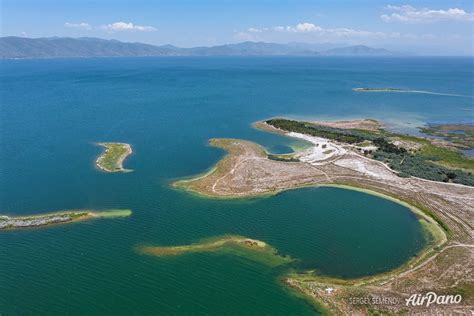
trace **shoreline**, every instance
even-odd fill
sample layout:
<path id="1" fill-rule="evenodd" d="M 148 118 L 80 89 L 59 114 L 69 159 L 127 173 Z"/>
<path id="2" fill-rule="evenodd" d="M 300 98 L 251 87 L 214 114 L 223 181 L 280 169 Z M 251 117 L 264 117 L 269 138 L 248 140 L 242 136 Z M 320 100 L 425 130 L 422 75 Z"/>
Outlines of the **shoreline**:
<path id="1" fill-rule="evenodd" d="M 318 281 L 330 284 L 343 284 L 354 286 L 368 285 L 373 283 L 384 282 L 395 279 L 396 277 L 421 267 L 425 262 L 444 249 L 449 241 L 448 234 L 438 222 L 430 213 L 414 205 L 416 203 L 404 200 L 398 197 L 379 192 L 367 187 L 359 186 L 352 184 L 326 183 L 306 184 L 287 188 L 276 191 L 247 196 L 241 195 L 223 196 L 219 196 L 207 194 L 175 184 L 176 182 L 172 186 L 184 191 L 205 199 L 230 200 L 250 200 L 271 197 L 285 192 L 291 190 L 296 190 L 306 188 L 314 188 L 323 187 L 344 189 L 363 193 L 382 198 L 406 207 L 411 213 L 415 215 L 424 233 L 429 235 L 432 240 L 427 242 L 416 254 L 415 256 L 394 269 L 384 272 L 356 278 L 343 279 L 324 275 L 313 275 L 312 273 L 310 278 L 314 281 Z M 294 291 L 296 287 L 292 284 L 296 281 L 292 278 L 298 279 L 302 276 L 307 279 L 309 276 L 303 271 L 287 274 L 282 276 L 282 283 Z M 183 181 L 192 181 L 203 178 L 213 172 L 217 169 L 217 163 L 207 172 L 196 178 L 189 178 Z M 311 301 L 305 293 L 304 298 L 319 308 L 327 311 L 327 307 L 319 301 L 315 302 Z M 426 223 L 424 226 L 423 219 Z M 299 291 L 304 294 L 300 289 Z"/>
<path id="2" fill-rule="evenodd" d="M 289 190 L 307 187 L 332 187 L 357 191 L 377 196 L 399 204 L 409 209 L 416 217 L 424 233 L 428 236 L 426 245 L 412 258 L 398 267 L 389 271 L 355 279 L 340 279 L 308 272 L 294 273 L 282 276 L 285 285 L 302 293 L 311 300 L 316 301 L 335 313 L 348 313 L 366 311 L 365 306 L 353 306 L 344 301 L 344 297 L 353 292 L 376 293 L 380 295 L 390 294 L 399 297 L 400 305 L 386 307 L 369 305 L 383 312 L 398 312 L 403 309 L 403 298 L 407 288 L 415 287 L 420 291 L 422 285 L 409 281 L 419 274 L 428 280 L 434 276 L 425 276 L 428 270 L 426 266 L 438 265 L 435 269 L 441 272 L 451 268 L 462 256 L 453 257 L 453 263 L 447 266 L 438 255 L 445 252 L 450 253 L 462 251 L 462 255 L 470 254 L 462 249 L 472 247 L 472 228 L 468 223 L 472 213 L 472 196 L 474 188 L 465 185 L 437 182 L 414 177 L 406 178 L 400 177 L 384 163 L 357 154 L 352 147 L 336 142 L 331 143 L 341 149 L 338 157 L 306 162 L 281 162 L 268 159 L 268 152 L 260 145 L 252 142 L 234 139 L 213 139 L 211 145 L 219 147 L 227 151 L 226 155 L 204 174 L 194 178 L 189 176 L 185 181 L 175 181 L 172 186 L 204 198 L 223 199 L 245 199 L 264 198 Z M 288 133 L 262 122 L 256 122 L 251 126 L 265 131 L 279 134 L 289 137 Z M 333 296 L 324 294 L 325 287 L 337 287 L 337 295 Z M 438 280 L 429 280 L 426 285 L 429 290 L 437 289 Z M 403 290 L 394 290 L 400 283 L 404 284 Z M 462 267 L 461 271 L 470 271 L 468 267 Z M 472 295 L 467 298 L 474 300 Z"/>
<path id="3" fill-rule="evenodd" d="M 283 189 L 269 193 L 247 196 L 219 196 L 204 194 L 194 190 L 184 188 L 180 186 L 176 186 L 174 187 L 202 198 L 206 199 L 229 200 L 250 200 L 271 197 L 292 190 L 297 190 L 307 188 L 335 188 L 354 191 L 363 193 L 378 197 L 398 204 L 408 209 L 412 214 L 416 216 L 417 220 L 424 229 L 433 237 L 433 241 L 426 244 L 416 255 L 416 257 L 424 257 L 426 252 L 431 252 L 431 248 L 436 247 L 440 247 L 446 244 L 449 239 L 448 237 L 449 231 L 445 231 L 443 227 L 438 222 L 430 213 L 414 205 L 416 203 L 404 200 L 394 196 L 378 192 L 372 189 L 352 184 L 326 183 L 319 183 L 317 184 L 306 184 Z M 412 259 L 394 269 L 380 274 L 375 274 L 356 279 L 362 279 L 382 276 L 383 274 L 390 273 L 394 271 L 413 264 Z M 432 225 L 428 229 L 422 225 L 421 220 L 423 220 Z M 341 279 L 333 278 L 339 280 L 357 280 L 355 279 Z M 330 278 L 326 276 L 322 276 L 322 278 Z"/>

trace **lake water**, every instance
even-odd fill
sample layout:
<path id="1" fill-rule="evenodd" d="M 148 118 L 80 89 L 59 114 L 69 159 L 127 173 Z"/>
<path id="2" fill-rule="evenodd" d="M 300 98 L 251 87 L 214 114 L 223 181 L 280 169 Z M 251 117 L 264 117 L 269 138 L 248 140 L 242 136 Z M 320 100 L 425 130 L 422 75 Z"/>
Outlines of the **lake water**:
<path id="1" fill-rule="evenodd" d="M 237 234 L 265 241 L 283 253 L 299 259 L 293 269 L 316 269 L 324 274 L 347 278 L 387 271 L 403 264 L 424 246 L 425 238 L 414 215 L 401 205 L 359 192 L 333 188 L 309 188 L 289 191 L 273 197 L 248 200 L 210 200 L 169 188 L 169 183 L 175 179 L 203 172 L 223 157 L 224 152 L 206 145 L 211 137 L 232 137 L 253 140 L 276 152 L 288 152 L 294 141 L 252 129 L 250 125 L 253 121 L 275 116 L 317 119 L 366 117 L 384 119 L 394 130 L 413 131 L 424 123 L 473 123 L 473 60 L 460 58 L 123 58 L 59 60 L 16 60 L 0 62 L 0 211 L 4 214 L 29 214 L 71 209 L 129 208 L 134 214 L 128 218 L 98 220 L 41 229 L 0 232 L 0 314 L 248 314 L 288 315 L 318 313 L 311 305 L 284 287 L 280 280 L 286 268 L 271 268 L 245 258 L 217 252 L 162 258 L 140 255 L 134 249 L 141 244 L 174 245 L 192 243 L 204 238 L 225 234 Z M 102 150 L 93 143 L 108 141 L 128 142 L 135 152 L 124 164 L 135 172 L 121 174 L 105 174 L 94 167 L 95 158 Z M 356 93 L 351 88 L 368 86 L 400 88 L 469 96 L 465 97 L 401 93 Z"/>

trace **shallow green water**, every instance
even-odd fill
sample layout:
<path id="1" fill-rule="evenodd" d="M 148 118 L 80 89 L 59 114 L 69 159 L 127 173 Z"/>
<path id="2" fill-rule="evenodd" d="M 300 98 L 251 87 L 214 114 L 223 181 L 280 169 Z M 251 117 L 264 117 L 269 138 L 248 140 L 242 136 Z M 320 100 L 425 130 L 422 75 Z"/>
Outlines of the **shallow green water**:
<path id="1" fill-rule="evenodd" d="M 269 315 L 310 314 L 317 312 L 312 306 L 283 287 L 279 281 L 286 268 L 273 269 L 245 258 L 219 253 L 191 254 L 173 258 L 162 258 L 140 255 L 133 249 L 142 244 L 178 245 L 222 234 L 237 234 L 266 241 L 280 251 L 300 260 L 291 268 L 316 269 L 325 274 L 342 277 L 355 277 L 389 270 L 402 264 L 423 247 L 424 237 L 415 216 L 398 204 L 368 194 L 333 188 L 309 188 L 290 191 L 269 198 L 229 201 L 209 200 L 169 188 L 171 180 L 205 171 L 225 154 L 205 144 L 210 137 L 233 137 L 255 140 L 276 152 L 285 152 L 293 145 L 290 140 L 250 129 L 252 121 L 276 115 L 374 116 L 375 111 L 415 111 L 407 116 L 426 112 L 425 104 L 441 110 L 451 105 L 450 120 L 460 118 L 453 111 L 469 106 L 469 99 L 424 95 L 356 95 L 351 89 L 357 86 L 386 85 L 438 91 L 442 82 L 443 92 L 466 94 L 471 84 L 463 72 L 466 61 L 455 61 L 447 68 L 437 67 L 446 60 L 417 61 L 408 58 L 402 63 L 388 59 L 373 61 L 342 59 L 153 59 L 129 59 L 10 61 L 1 63 L 0 209 L 2 213 L 19 215 L 69 209 L 132 209 L 134 214 L 128 218 L 103 219 L 42 229 L 0 233 L 0 314 L 156 314 L 265 314 Z M 101 151 L 94 142 L 117 141 L 131 143 L 135 152 L 124 164 L 135 172 L 120 174 L 105 174 L 94 168 L 94 160 Z M 433 76 L 440 69 L 447 81 L 440 81 Z"/>

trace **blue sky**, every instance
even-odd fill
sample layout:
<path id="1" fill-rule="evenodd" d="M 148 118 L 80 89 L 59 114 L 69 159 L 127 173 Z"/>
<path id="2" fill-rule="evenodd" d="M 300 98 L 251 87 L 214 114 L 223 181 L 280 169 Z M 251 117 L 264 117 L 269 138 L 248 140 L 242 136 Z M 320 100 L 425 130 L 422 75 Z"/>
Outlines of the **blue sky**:
<path id="1" fill-rule="evenodd" d="M 474 18 L 474 1 L 348 1 L 286 0 L 282 1 L 242 0 L 176 0 L 172 1 L 116 0 L 62 0 L 1 0 L 1 36 L 44 37 L 57 36 L 80 37 L 84 36 L 159 44 L 171 44 L 184 47 L 233 43 L 249 40 L 282 43 L 292 42 L 362 44 L 402 51 L 436 54 L 473 54 Z"/>

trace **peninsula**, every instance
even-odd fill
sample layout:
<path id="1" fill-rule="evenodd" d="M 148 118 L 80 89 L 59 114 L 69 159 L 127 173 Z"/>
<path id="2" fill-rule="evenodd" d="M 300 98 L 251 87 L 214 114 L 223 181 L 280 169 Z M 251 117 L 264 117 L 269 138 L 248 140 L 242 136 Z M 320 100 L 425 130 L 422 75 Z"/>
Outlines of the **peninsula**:
<path id="1" fill-rule="evenodd" d="M 35 215 L 12 217 L 3 215 L 0 215 L 0 230 L 17 229 L 36 227 L 43 226 L 48 226 L 57 224 L 68 223 L 99 218 L 125 217 L 133 213 L 129 210 L 108 210 L 97 212 L 98 211 L 82 210 L 77 211 L 63 211 L 51 213 Z"/>
<path id="2" fill-rule="evenodd" d="M 474 204 L 474 160 L 451 148 L 437 146 L 429 139 L 392 133 L 367 120 L 324 123 L 304 122 L 285 119 L 273 119 L 254 124 L 259 129 L 303 140 L 308 143 L 308 147 L 301 151 L 286 155 L 271 155 L 261 146 L 252 142 L 238 139 L 211 139 L 210 144 L 226 150 L 228 154 L 208 173 L 195 178 L 177 181 L 172 185 L 203 195 L 216 198 L 237 198 L 275 194 L 281 191 L 306 186 L 335 186 L 362 191 L 390 199 L 409 207 L 418 218 L 421 225 L 430 237 L 426 248 L 404 265 L 392 271 L 368 277 L 348 280 L 325 277 L 313 271 L 291 273 L 284 278 L 287 285 L 307 295 L 312 301 L 323 304 L 332 314 L 343 314 L 376 312 L 387 313 L 399 313 L 407 310 L 405 303 L 409 293 L 448 292 L 454 288 L 463 294 L 464 306 L 474 305 L 473 280 L 472 276 L 474 248 L 473 240 Z M 453 313 L 463 309 L 457 305 L 432 305 L 429 309 L 425 306 L 414 307 L 421 312 Z M 391 304 L 353 304 L 349 297 L 368 297 L 372 302 L 381 297 L 393 297 Z"/>
<path id="3" fill-rule="evenodd" d="M 97 167 L 104 171 L 109 172 L 129 172 L 133 170 L 123 168 L 123 163 L 126 158 L 132 153 L 132 149 L 130 144 L 124 143 L 98 143 L 98 145 L 105 148 L 104 152 L 97 158 L 96 163 Z"/>

